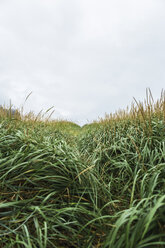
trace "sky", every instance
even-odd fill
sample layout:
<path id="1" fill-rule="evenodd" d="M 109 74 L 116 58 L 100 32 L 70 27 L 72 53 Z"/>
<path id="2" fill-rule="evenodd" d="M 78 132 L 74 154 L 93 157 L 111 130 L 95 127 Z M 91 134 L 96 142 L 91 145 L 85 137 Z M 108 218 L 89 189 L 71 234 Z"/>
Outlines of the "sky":
<path id="1" fill-rule="evenodd" d="M 0 0 L 0 104 L 8 105 L 10 100 L 15 108 L 21 108 L 28 94 L 32 92 L 24 106 L 24 112 L 33 111 L 37 114 L 41 110 L 45 111 L 54 105 L 54 113 L 52 118 L 65 119 L 76 122 L 81 125 L 105 116 L 105 114 L 113 113 L 119 109 L 124 109 L 133 102 L 133 96 L 138 100 L 144 100 L 146 93 L 146 87 L 150 88 L 155 99 L 158 99 L 165 83 L 165 0 L 65 0 Z"/>

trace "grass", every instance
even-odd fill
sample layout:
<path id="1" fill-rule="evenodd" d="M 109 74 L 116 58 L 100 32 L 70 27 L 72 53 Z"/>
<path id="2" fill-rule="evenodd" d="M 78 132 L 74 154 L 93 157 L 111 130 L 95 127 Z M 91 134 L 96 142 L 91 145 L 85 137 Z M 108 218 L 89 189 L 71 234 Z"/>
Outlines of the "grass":
<path id="1" fill-rule="evenodd" d="M 165 247 L 165 94 L 163 90 L 159 100 L 154 102 L 150 91 L 148 89 L 145 103 L 135 101 L 130 110 L 120 111 L 81 128 L 72 122 L 43 120 L 40 114 L 37 118 L 31 113 L 23 117 L 17 112 L 14 117 L 1 107 L 0 111 L 0 236 L 0 247 L 13 248 L 50 248 L 55 247 L 60 248 L 69 247 L 100 248 L 145 248 Z"/>

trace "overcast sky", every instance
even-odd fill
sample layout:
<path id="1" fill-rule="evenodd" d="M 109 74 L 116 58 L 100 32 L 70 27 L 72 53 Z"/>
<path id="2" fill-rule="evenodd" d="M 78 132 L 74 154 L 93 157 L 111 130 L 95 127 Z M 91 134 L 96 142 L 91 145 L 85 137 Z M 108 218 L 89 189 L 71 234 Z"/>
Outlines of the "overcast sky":
<path id="1" fill-rule="evenodd" d="M 145 88 L 150 87 L 155 99 L 159 98 L 161 90 L 165 84 L 165 0 L 159 0 L 38 0 L 0 0 L 0 104 L 9 104 L 10 99 L 15 107 L 20 107 L 29 93 L 33 92 L 26 103 L 25 111 L 33 110 L 37 114 L 41 109 L 45 110 L 54 105 L 54 118 L 64 118 L 82 124 L 104 116 L 104 114 L 113 112 L 130 104 L 134 97 L 138 100 L 145 99 Z"/>

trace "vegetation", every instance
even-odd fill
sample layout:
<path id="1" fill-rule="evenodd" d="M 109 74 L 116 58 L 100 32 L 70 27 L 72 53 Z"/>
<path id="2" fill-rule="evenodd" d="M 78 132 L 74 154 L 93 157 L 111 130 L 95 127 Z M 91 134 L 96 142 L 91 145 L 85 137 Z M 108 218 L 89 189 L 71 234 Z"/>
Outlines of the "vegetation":
<path id="1" fill-rule="evenodd" d="M 54 247 L 61 248 L 68 247 L 100 248 L 145 248 L 165 247 L 165 94 L 163 90 L 160 99 L 154 103 L 151 94 L 148 89 L 145 103 L 135 101 L 130 110 L 120 111 L 112 115 L 108 115 L 103 119 L 81 128 L 74 123 L 63 121 L 52 121 L 36 118 L 31 114 L 23 118 L 19 113 L 16 117 L 6 114 L 0 109 L 0 243 L 0 247 L 13 248 L 50 248 Z"/>

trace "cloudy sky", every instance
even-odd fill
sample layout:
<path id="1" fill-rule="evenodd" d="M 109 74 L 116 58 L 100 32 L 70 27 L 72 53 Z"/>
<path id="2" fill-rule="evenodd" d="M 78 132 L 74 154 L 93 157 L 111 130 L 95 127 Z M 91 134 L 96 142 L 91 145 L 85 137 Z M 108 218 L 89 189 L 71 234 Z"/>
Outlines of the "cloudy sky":
<path id="1" fill-rule="evenodd" d="M 159 98 L 161 90 L 165 84 L 165 0 L 63 0 L 0 0 L 0 104 L 9 104 L 10 99 L 15 107 L 20 107 L 28 94 L 33 91 L 25 105 L 25 111 L 33 110 L 37 114 L 41 109 L 45 110 L 54 105 L 54 118 L 63 118 L 83 124 L 99 117 L 103 117 L 105 113 L 111 113 L 130 104 L 134 97 L 138 100 L 144 99 L 146 87 L 150 87 L 155 99 Z"/>

